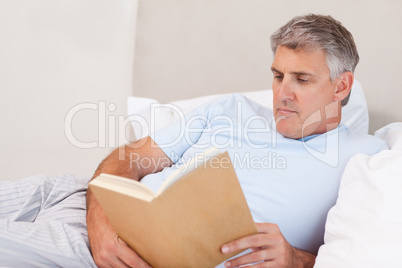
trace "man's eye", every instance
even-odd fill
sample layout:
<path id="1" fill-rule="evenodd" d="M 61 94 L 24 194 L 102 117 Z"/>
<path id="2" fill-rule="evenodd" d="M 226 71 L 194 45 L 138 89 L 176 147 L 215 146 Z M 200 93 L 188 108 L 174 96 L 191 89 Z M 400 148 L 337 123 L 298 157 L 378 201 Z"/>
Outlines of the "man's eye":
<path id="1" fill-rule="evenodd" d="M 301 83 L 306 83 L 309 81 L 305 79 L 298 78 L 298 81 Z"/>
<path id="2" fill-rule="evenodd" d="M 274 75 L 274 79 L 281 81 L 283 78 L 284 77 L 280 75 L 276 75 L 275 77 Z"/>

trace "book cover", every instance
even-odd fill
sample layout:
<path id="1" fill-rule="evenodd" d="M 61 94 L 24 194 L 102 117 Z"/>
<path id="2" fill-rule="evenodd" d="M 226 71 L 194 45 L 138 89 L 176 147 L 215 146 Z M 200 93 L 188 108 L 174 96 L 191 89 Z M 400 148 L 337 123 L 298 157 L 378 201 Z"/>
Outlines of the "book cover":
<path id="1" fill-rule="evenodd" d="M 153 267 L 213 267 L 240 252 L 227 255 L 222 254 L 220 250 L 223 244 L 244 236 L 257 233 L 255 225 L 233 167 L 227 152 L 212 157 L 207 161 L 200 164 L 193 170 L 187 172 L 158 194 L 146 199 L 135 197 L 137 190 L 130 191 L 130 184 L 139 184 L 139 182 L 119 177 L 120 180 L 128 180 L 127 185 L 113 190 L 109 183 L 100 183 L 102 176 L 111 179 L 117 176 L 102 174 L 91 182 L 90 187 L 104 210 L 116 232 L 133 250 Z"/>

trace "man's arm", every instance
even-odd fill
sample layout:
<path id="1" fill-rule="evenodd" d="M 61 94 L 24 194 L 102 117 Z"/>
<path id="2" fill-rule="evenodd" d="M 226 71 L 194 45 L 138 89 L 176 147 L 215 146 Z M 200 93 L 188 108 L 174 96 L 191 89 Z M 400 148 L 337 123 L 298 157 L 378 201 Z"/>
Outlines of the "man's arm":
<path id="1" fill-rule="evenodd" d="M 225 263 L 225 267 L 237 267 L 241 265 L 256 263 L 254 267 L 266 267 L 301 268 L 312 268 L 314 265 L 316 256 L 307 252 L 293 248 L 284 238 L 277 225 L 269 223 L 256 223 L 258 234 L 247 236 L 236 240 L 222 246 L 222 252 L 225 254 L 238 250 L 252 249 L 252 252 L 230 260 Z"/>
<path id="2" fill-rule="evenodd" d="M 90 190 L 87 191 L 87 223 L 89 240 L 92 254 L 96 264 L 100 267 L 149 267 L 145 262 L 118 237 L 109 222 L 100 205 Z M 146 175 L 161 171 L 164 167 L 171 166 L 173 163 L 149 136 L 134 143 L 123 146 L 115 150 L 100 164 L 93 177 L 94 178 L 102 173 L 106 173 L 125 177 L 139 181 Z M 140 165 L 143 161 L 147 165 Z"/>

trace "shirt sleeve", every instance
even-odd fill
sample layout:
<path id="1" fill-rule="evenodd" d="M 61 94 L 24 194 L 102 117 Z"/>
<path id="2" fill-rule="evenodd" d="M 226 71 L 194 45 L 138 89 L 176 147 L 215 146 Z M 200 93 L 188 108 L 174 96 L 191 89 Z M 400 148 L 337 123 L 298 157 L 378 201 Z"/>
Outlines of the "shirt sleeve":
<path id="1" fill-rule="evenodd" d="M 175 165 L 165 168 L 160 172 L 150 174 L 141 179 L 141 183 L 147 185 L 150 189 L 156 193 L 162 184 L 185 160 L 183 155 L 188 152 L 191 147 L 196 145 L 203 133 L 211 127 L 211 123 L 209 119 L 213 117 L 214 112 L 220 113 L 215 108 L 216 100 L 196 108 L 187 114 L 181 113 L 178 107 L 180 119 L 154 132 L 151 132 L 150 136 L 172 161 Z"/>
<path id="2" fill-rule="evenodd" d="M 211 127 L 210 117 L 215 103 L 216 105 L 216 100 L 196 108 L 187 114 L 183 114 L 178 108 L 180 119 L 165 127 L 150 134 L 150 136 L 174 163 L 176 163 L 190 147 L 197 143 L 203 132 L 207 130 Z"/>

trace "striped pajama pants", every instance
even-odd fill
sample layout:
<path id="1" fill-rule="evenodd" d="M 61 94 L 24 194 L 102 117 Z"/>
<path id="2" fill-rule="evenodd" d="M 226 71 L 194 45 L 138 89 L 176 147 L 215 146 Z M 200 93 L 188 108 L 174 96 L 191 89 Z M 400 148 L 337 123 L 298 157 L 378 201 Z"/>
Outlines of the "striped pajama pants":
<path id="1" fill-rule="evenodd" d="M 86 225 L 86 210 L 85 197 L 88 181 L 89 180 L 70 175 L 63 175 L 55 178 L 39 175 L 15 181 L 0 181 L 0 267 L 96 267 L 90 253 Z"/>

